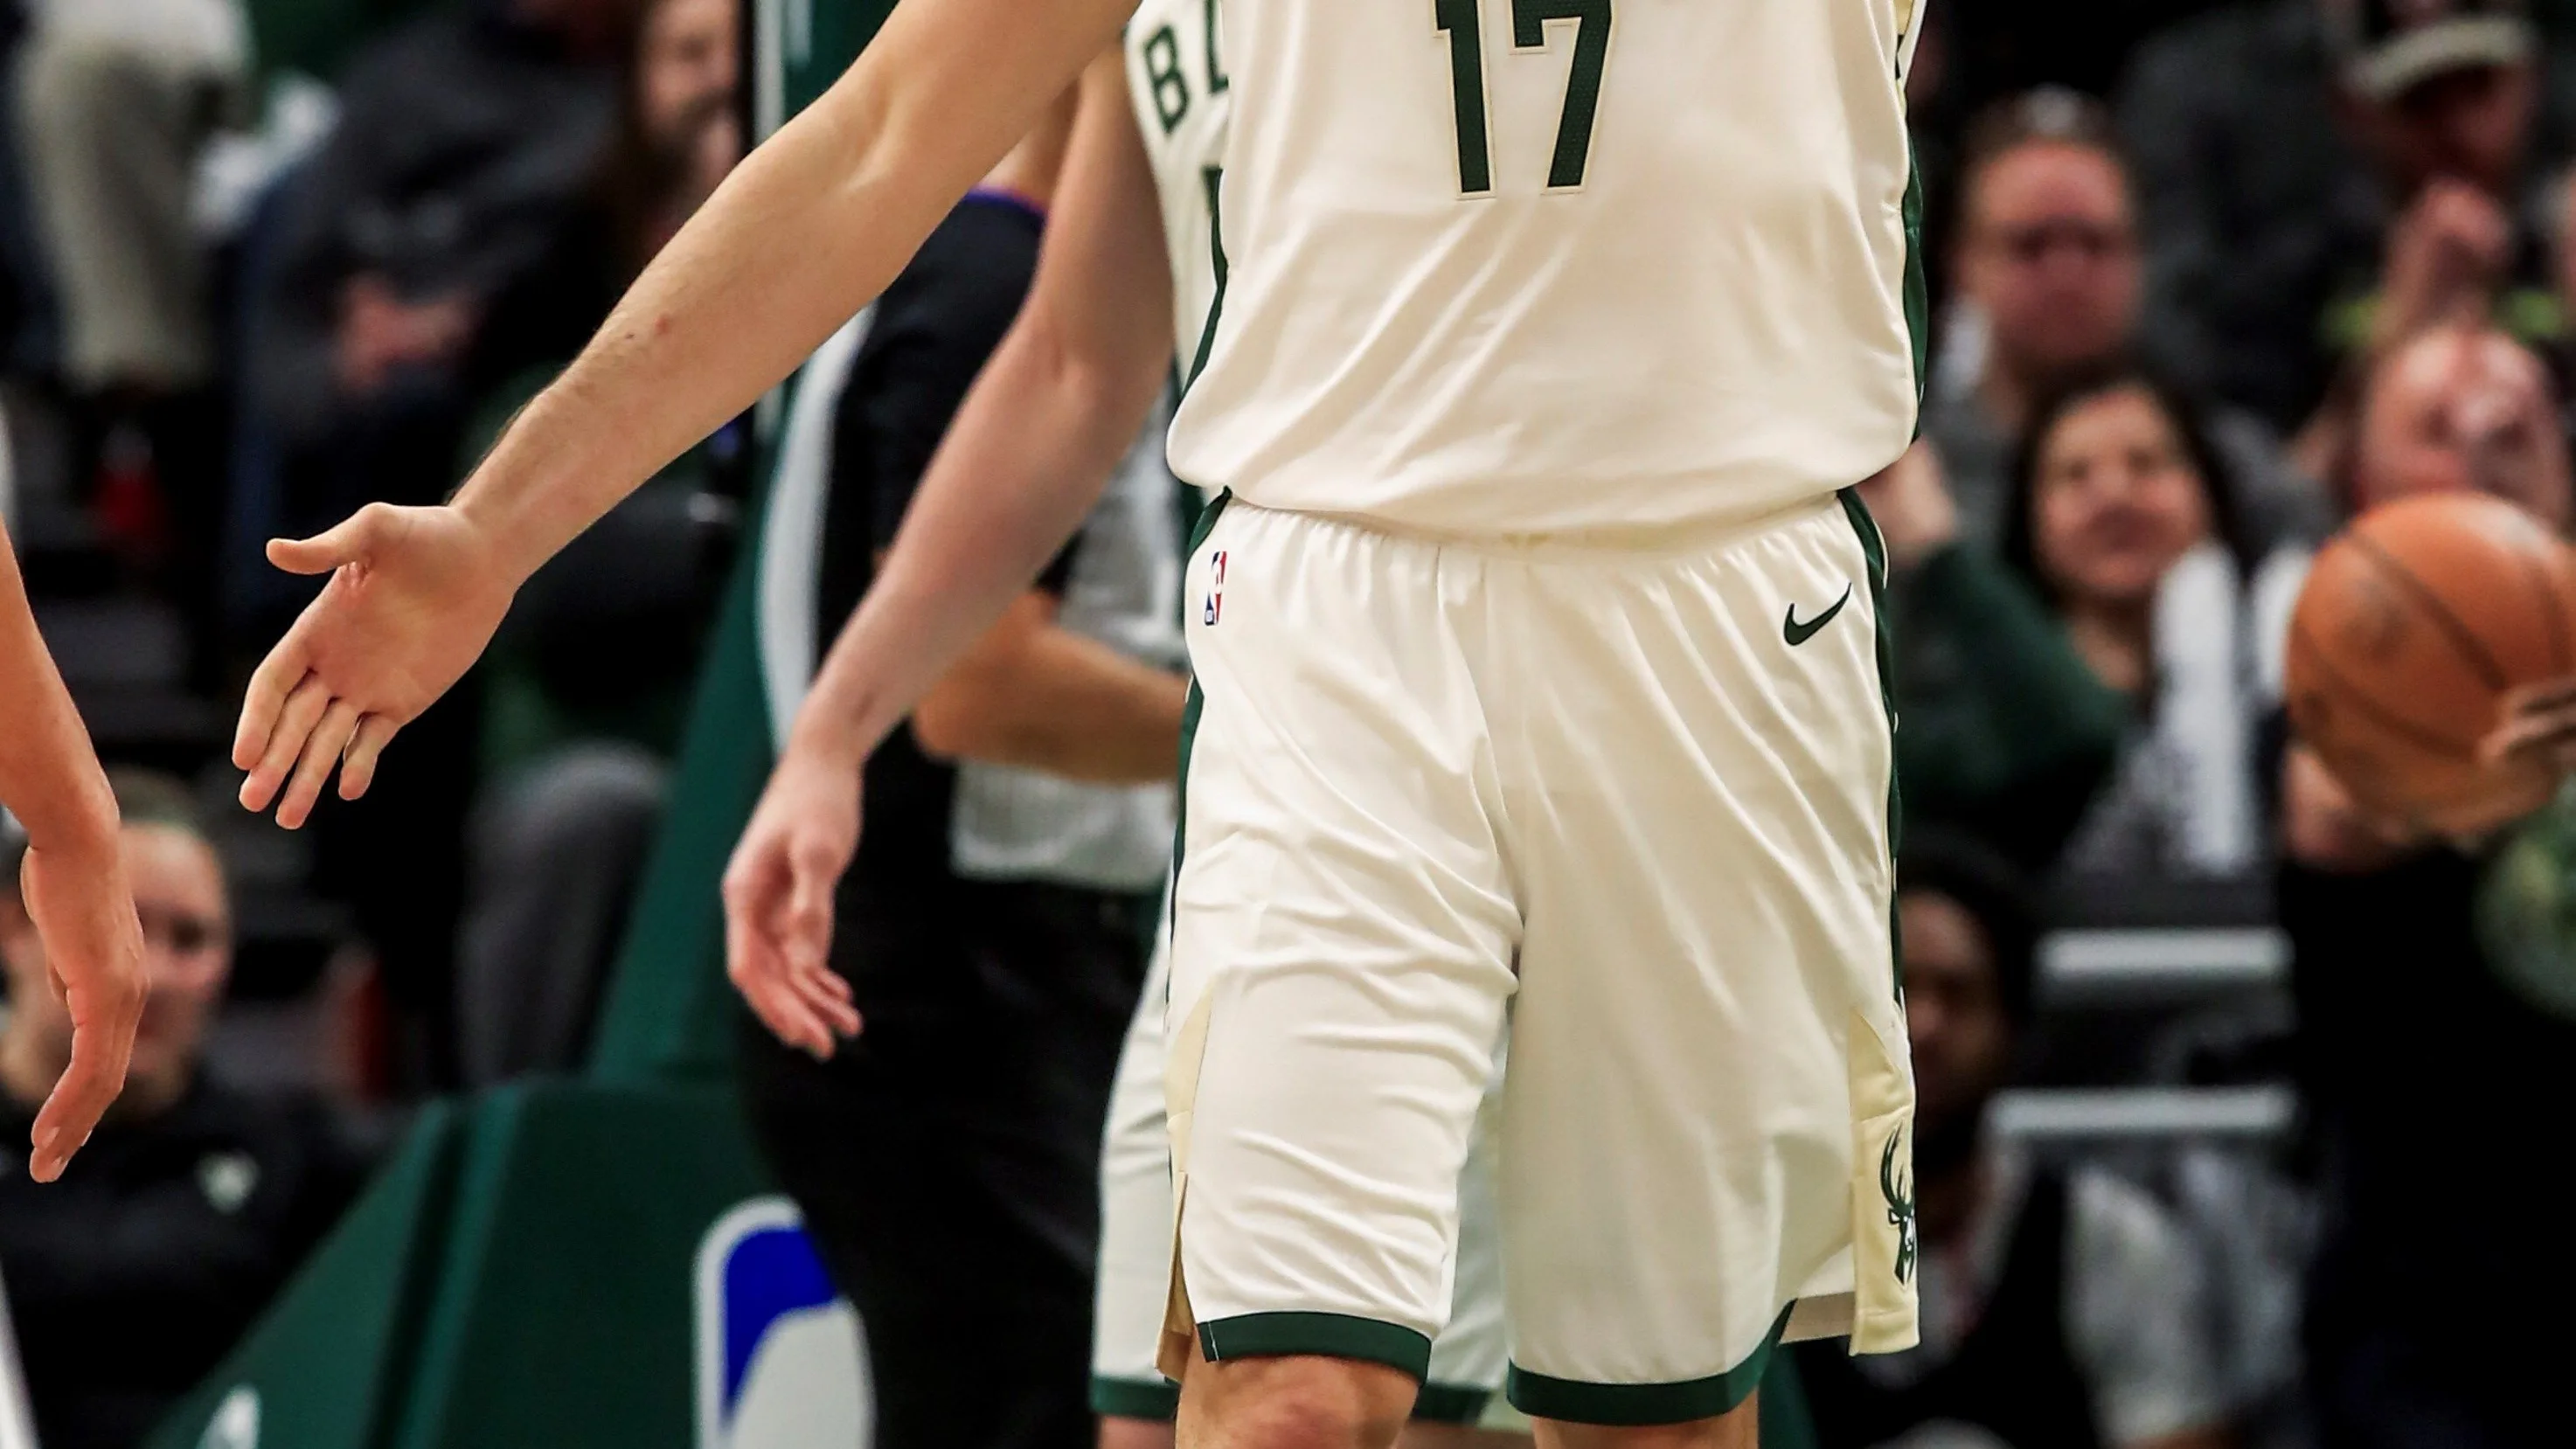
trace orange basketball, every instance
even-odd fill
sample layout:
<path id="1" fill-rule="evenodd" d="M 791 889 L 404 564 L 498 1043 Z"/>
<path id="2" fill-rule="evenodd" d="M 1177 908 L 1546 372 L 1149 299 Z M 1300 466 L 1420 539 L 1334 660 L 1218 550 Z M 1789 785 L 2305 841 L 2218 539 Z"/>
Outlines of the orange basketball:
<path id="1" fill-rule="evenodd" d="M 2500 723 L 2503 695 L 2513 688 L 2576 673 L 2576 556 L 2532 516 L 2508 502 L 2480 494 L 2439 494 L 2403 499 L 2370 511 L 2319 552 L 2295 606 L 2286 664 L 2286 701 L 2293 727 L 2359 802 L 2382 813 L 2434 828 L 2481 828 L 2543 804 L 2555 780 L 2541 767 L 2503 769 L 2480 764 L 2477 746 Z"/>

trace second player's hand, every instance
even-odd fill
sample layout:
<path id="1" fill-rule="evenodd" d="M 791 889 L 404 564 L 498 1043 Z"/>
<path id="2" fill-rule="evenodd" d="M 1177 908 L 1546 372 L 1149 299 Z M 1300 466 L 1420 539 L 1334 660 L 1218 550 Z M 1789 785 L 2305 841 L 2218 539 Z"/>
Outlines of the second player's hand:
<path id="1" fill-rule="evenodd" d="M 41 1183 L 56 1179 L 121 1092 L 145 996 L 142 937 L 119 848 L 111 840 L 98 850 L 68 854 L 57 848 L 29 847 L 21 870 L 21 892 L 73 1026 L 71 1061 L 39 1112 L 31 1134 L 30 1172 Z"/>
<path id="2" fill-rule="evenodd" d="M 269 561 L 291 573 L 333 576 L 255 673 L 247 691 L 232 753 L 233 764 L 249 772 L 240 791 L 241 804 L 256 813 L 276 801 L 278 822 L 293 829 L 306 820 L 336 764 L 342 798 L 354 800 L 366 792 L 385 744 L 457 681 L 490 641 L 516 589 L 491 540 L 454 508 L 371 504 L 336 527 L 308 541 L 272 540 Z"/>
<path id="3" fill-rule="evenodd" d="M 2481 757 L 2491 765 L 2505 766 L 2521 762 L 2536 762 L 2558 775 L 2576 772 L 2576 678 L 2564 678 L 2520 689 L 2506 696 L 2500 724 L 2481 746 Z"/>
<path id="4" fill-rule="evenodd" d="M 778 1039 L 821 1060 L 831 1056 L 839 1039 L 857 1035 L 862 1025 L 847 982 L 829 966 L 834 890 L 857 848 L 860 828 L 860 765 L 856 760 L 828 759 L 792 743 L 774 771 L 729 864 L 723 884 L 729 976 L 753 1011 Z"/>

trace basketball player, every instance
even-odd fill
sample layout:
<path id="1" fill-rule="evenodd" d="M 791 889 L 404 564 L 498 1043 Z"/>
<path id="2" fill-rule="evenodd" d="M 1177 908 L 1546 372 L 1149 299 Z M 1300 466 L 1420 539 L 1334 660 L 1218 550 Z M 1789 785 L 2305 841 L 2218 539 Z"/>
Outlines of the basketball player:
<path id="1" fill-rule="evenodd" d="M 1186 581 L 1195 702 L 1185 734 L 1169 1012 L 1176 1246 L 1161 1366 L 1182 1381 L 1182 1445 L 1389 1445 L 1405 1421 L 1446 1313 L 1460 1174 L 1507 1009 L 1514 1041 L 1500 1140 L 1512 1398 L 1559 1445 L 1751 1445 L 1753 1383 L 1782 1339 L 1847 1333 L 1861 1352 L 1913 1342 L 1910 1084 L 1888 936 L 1891 724 L 1878 674 L 1880 548 L 1849 488 L 1905 449 L 1919 404 L 1921 292 L 1902 94 L 1913 3 L 1683 5 L 1679 0 L 1223 0 L 1231 126 L 1217 198 L 1225 281 L 1171 437 L 1175 471 L 1223 496 L 1203 517 Z M 668 457 L 751 402 L 891 276 L 905 253 L 1119 28 L 1124 0 L 909 0 L 844 79 L 733 174 L 446 508 L 372 507 L 313 541 L 271 544 L 276 562 L 333 579 L 253 679 L 236 744 L 246 803 L 300 823 L 339 761 L 343 796 L 364 791 L 387 739 L 462 674 L 532 568 Z M 774 1027 L 826 1046 L 848 1007 L 776 890 L 744 905 L 734 970 Z M 1041 562 L 1034 538 L 994 531 L 1015 573 Z"/>
<path id="2" fill-rule="evenodd" d="M 32 1125 L 29 1170 L 40 1183 L 56 1180 L 122 1088 L 144 995 L 141 931 L 122 860 L 118 811 L 85 731 L 35 625 L 6 529 L 0 527 L 0 802 L 27 835 L 22 891 L 73 1023 L 71 1059 Z"/>
<path id="3" fill-rule="evenodd" d="M 1106 52 L 1084 76 L 1073 139 L 1030 300 L 957 416 L 921 483 L 874 590 L 821 669 L 734 862 L 730 893 L 739 932 L 759 932 L 767 923 L 741 914 L 783 881 L 786 895 L 824 904 L 792 927 L 829 946 L 831 888 L 852 859 L 859 824 L 849 760 L 865 758 L 919 701 L 884 686 L 927 664 L 935 677 L 954 661 L 925 642 L 952 639 L 955 616 L 991 623 L 1027 581 L 991 568 L 989 538 L 1050 522 L 1069 532 L 1089 510 L 1177 365 L 1187 367 L 1215 291 L 1208 171 L 1220 163 L 1227 95 L 1203 0 L 1144 0 L 1118 51 Z M 1171 1187 L 1163 1105 L 1165 958 L 1159 949 L 1121 1058 L 1101 1167 L 1102 1219 L 1092 1392 L 1104 1449 L 1170 1446 L 1175 1393 L 1154 1365 L 1169 1274 Z M 1451 1318 L 1438 1337 L 1408 1445 L 1457 1444 L 1503 1380 L 1502 1308 L 1489 1161 L 1471 1158 Z"/>

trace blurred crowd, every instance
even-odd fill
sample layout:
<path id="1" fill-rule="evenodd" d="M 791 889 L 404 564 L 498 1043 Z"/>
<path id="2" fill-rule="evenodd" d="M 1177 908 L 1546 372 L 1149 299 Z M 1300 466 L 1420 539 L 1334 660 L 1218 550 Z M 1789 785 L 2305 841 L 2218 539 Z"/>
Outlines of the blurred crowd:
<path id="1" fill-rule="evenodd" d="M 1910 85 L 1929 218 L 1932 361 L 1921 443 L 1867 489 L 1891 567 L 1907 844 L 1899 904 L 1922 1115 L 1918 1148 L 1925 1342 L 1870 1361 L 1801 1353 L 1810 1407 L 1827 1443 L 2166 1446 L 2540 1444 L 2554 1422 L 2551 1373 L 2576 1346 L 2555 1297 L 2576 1282 L 2550 1236 L 2542 1138 L 2553 1073 L 2576 1058 L 2576 805 L 2470 845 L 2395 839 L 2361 820 L 2279 721 L 2287 615 L 2312 551 L 2343 519 L 2391 499 L 2481 489 L 2571 530 L 2570 381 L 2576 381 L 2576 5 L 2538 0 L 1933 0 Z M 75 1344 L 79 1314 L 113 1284 L 122 1302 L 191 1314 L 145 1384 L 64 1384 L 34 1351 L 28 1369 L 48 1444 L 120 1446 L 215 1356 L 346 1195 L 365 1133 L 330 1125 L 307 1098 L 246 1094 L 221 1082 L 227 1019 L 272 1044 L 290 1006 L 315 1067 L 287 1084 L 351 1105 L 573 1065 L 651 837 L 701 639 L 749 488 L 745 429 L 728 429 L 651 484 L 529 586 L 499 645 L 399 746 L 399 766 L 358 806 L 327 806 L 305 850 L 224 808 L 234 777 L 219 756 L 245 668 L 315 585 L 267 568 L 259 541 L 310 532 L 372 500 L 433 501 L 603 316 L 745 148 L 737 0 L 0 0 L 0 497 L 76 692 L 111 758 L 176 775 L 124 776 L 167 1044 L 115 1131 L 132 1140 L 83 1160 L 82 1214 L 128 1216 L 127 1259 L 64 1262 L 24 1182 L 0 1183 L 0 1248 L 22 1342 Z M 2276 986 L 2104 1008 L 2059 990 L 2049 942 L 2071 928 L 2276 929 L 2288 957 Z M 2008 1087 L 2283 1088 L 2298 1109 L 2274 1131 L 2036 1141 L 1999 1129 L 1990 1106 Z M 13 1011 L 0 1039 L 0 1119 L 29 1112 L 52 1026 L 23 1005 L 42 965 L 0 904 Z M 220 1007 L 235 931 L 259 1002 Z M 255 900 L 275 964 L 253 973 Z"/>

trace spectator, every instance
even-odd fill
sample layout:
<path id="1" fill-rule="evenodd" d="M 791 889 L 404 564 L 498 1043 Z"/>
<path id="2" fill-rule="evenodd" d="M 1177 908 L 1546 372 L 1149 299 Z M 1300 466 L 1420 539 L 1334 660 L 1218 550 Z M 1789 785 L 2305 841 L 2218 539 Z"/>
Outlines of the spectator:
<path id="1" fill-rule="evenodd" d="M 191 208 L 195 161 L 221 121 L 237 110 L 248 84 L 247 21 L 237 0 L 51 0 L 33 7 L 33 27 L 20 62 L 18 126 L 62 316 L 61 371 L 79 394 L 165 394 L 205 385 L 214 368 L 214 315 Z"/>
<path id="2" fill-rule="evenodd" d="M 1910 806 L 1975 832 L 2032 871 L 2189 880 L 2241 876 L 2257 863 L 2262 799 L 2253 786 L 2258 727 L 2271 708 L 2257 668 L 2295 585 L 2296 568 L 2264 557 L 2241 521 L 2235 481 L 2186 396 L 2134 366 L 2120 363 L 2074 380 L 2037 406 L 2009 490 L 1999 567 L 1964 542 L 1937 470 L 1913 459 L 1870 487 L 1895 562 L 1913 572 L 1896 674 L 1900 709 L 1908 723 L 1898 745 Z"/>
<path id="3" fill-rule="evenodd" d="M 339 127 L 276 202 L 246 326 L 248 427 L 277 458 L 278 513 L 242 531 L 252 538 L 302 534 L 373 501 L 430 502 L 451 487 L 468 408 L 500 380 L 539 360 L 570 355 L 596 317 L 520 287 L 558 248 L 614 135 L 617 63 L 629 36 L 635 0 L 467 0 L 431 11 L 371 46 L 349 66 Z M 455 935 L 465 887 L 461 856 L 481 731 L 479 674 L 404 731 L 407 763 L 362 801 L 323 809 L 316 886 L 348 901 L 382 965 L 405 1079 L 430 1085 L 455 1081 Z M 281 625 L 317 581 L 294 580 L 258 564 L 268 618 L 244 621 L 259 635 Z"/>
<path id="4" fill-rule="evenodd" d="M 2140 334 L 2141 266 L 2135 209 L 2128 171 L 2100 104 L 2069 90 L 2032 91 L 1987 113 L 1969 130 L 1958 207 L 1951 318 L 1941 369 L 1927 400 L 1923 431 L 1937 449 L 1967 538 L 1990 546 L 2003 535 L 2012 452 L 2035 404 L 2073 376 L 2098 369 L 2133 348 Z M 2244 486 L 2250 523 L 2266 538 L 2313 532 L 2321 512 L 2311 486 L 2289 473 L 2268 428 L 2244 412 L 2218 412 L 2211 419 L 2213 441 Z"/>
<path id="5" fill-rule="evenodd" d="M 1994 1445 L 2009 1449 L 2205 1449 L 2226 1443 L 2219 1388 L 2206 1337 L 2203 1272 L 2185 1237 L 2150 1196 L 2101 1171 L 2046 1166 L 1985 1129 L 1987 1107 L 2009 1076 L 2032 1009 L 2036 919 L 2015 873 L 1973 846 L 1916 831 L 1898 861 L 1898 905 L 1908 1026 L 1918 1096 L 1913 1189 L 1920 1239 L 1921 1344 L 1900 1354 L 1854 1359 L 1837 1343 L 1802 1345 L 1796 1356 L 1822 1449 L 1925 1443 Z"/>
<path id="6" fill-rule="evenodd" d="M 2558 1162 L 2535 1138 L 2541 1105 L 2563 1097 L 2565 1063 L 2576 1059 L 2576 943 L 2564 905 L 2576 876 L 2576 804 L 2565 791 L 2535 814 L 2485 833 L 2482 844 L 2446 844 L 2363 814 L 2314 757 L 2294 748 L 2287 759 L 2279 918 L 2291 941 L 2303 1092 L 2325 1146 L 2324 1238 L 2309 1284 L 2305 1339 L 2321 1449 L 2500 1449 L 2564 1442 L 2558 1379 L 2576 1344 L 2564 1318 L 2530 1310 L 2576 1293 L 2576 1261 L 2547 1247 L 2547 1225 L 2514 1226 L 2522 1205 L 2555 1201 Z M 2572 517 L 2568 452 L 2537 359 L 2495 331 L 2453 326 L 2419 337 L 2382 360 L 2363 391 L 2356 503 L 2476 485 L 2516 501 L 2565 532 Z"/>
<path id="7" fill-rule="evenodd" d="M 2070 387 L 2035 415 L 2018 469 L 2001 555 L 2048 602 L 2098 683 L 2129 701 L 2131 722 L 2117 767 L 2068 844 L 2065 868 L 2101 876 L 2221 877 L 2242 874 L 2255 864 L 2261 801 L 2252 784 L 2258 724 L 2272 707 L 2254 668 L 2291 594 L 2280 564 L 2268 569 L 2243 526 L 2238 487 L 2189 398 L 2147 373 L 2120 367 Z"/>
<path id="8" fill-rule="evenodd" d="M 120 770 L 110 777 L 124 823 L 122 845 L 145 935 L 149 993 L 123 1097 L 57 1185 L 32 1184 L 17 1157 L 0 1166 L 0 1245 L 41 1441 L 51 1449 L 128 1449 L 225 1354 L 354 1193 L 360 1167 L 316 1103 L 245 1097 L 202 1071 L 204 1041 L 231 967 L 232 927 L 225 872 L 183 785 L 158 775 Z M 0 1154 L 26 1141 L 31 1117 L 70 1053 L 71 1022 L 49 988 L 43 948 L 17 896 L 19 841 L 0 870 L 0 962 L 5 962 L 11 1011 L 0 1041 Z"/>
<path id="9" fill-rule="evenodd" d="M 458 1067 L 469 1085 L 577 1065 L 659 817 L 668 755 L 676 748 L 716 591 L 728 505 L 715 493 L 717 461 L 737 440 L 729 428 L 652 480 L 554 558 L 523 587 L 488 657 L 480 768 L 485 783 L 468 830 L 468 885 L 457 960 Z M 736 0 L 646 0 L 621 82 L 622 112 L 607 160 L 552 255 L 495 310 L 503 317 L 546 318 L 526 350 L 588 335 L 637 273 L 740 158 Z M 527 369 L 482 405 L 459 470 L 467 469 L 504 424 L 568 359 L 567 353 Z"/>
<path id="10" fill-rule="evenodd" d="M 2529 341 L 2555 341 L 2565 325 L 2552 291 L 2542 165 L 2564 152 L 2566 88 L 2541 83 L 2546 58 L 2518 0 L 2273 0 L 2220 12 L 2176 30 L 2142 50 L 2123 93 L 2123 129 L 2138 163 L 2149 255 L 2150 337 L 2160 354 L 2286 433 L 2317 423 L 2301 454 L 2318 471 L 2345 418 L 2341 402 L 2318 415 L 2342 360 L 2408 335 L 2430 320 L 2487 308 Z"/>
<path id="11" fill-rule="evenodd" d="M 665 756 L 675 747 L 717 578 L 714 528 L 717 460 L 739 444 L 729 428 L 667 469 L 530 579 L 489 659 L 489 696 L 483 727 L 482 766 L 496 780 L 558 746 L 582 740 L 619 740 Z M 494 310 L 524 335 L 510 350 L 533 362 L 480 401 L 457 464 L 458 477 L 470 470 L 510 417 L 552 377 L 606 317 L 625 287 L 739 159 L 737 0 L 644 0 L 620 84 L 622 103 L 613 143 L 549 255 Z"/>
<path id="12" fill-rule="evenodd" d="M 57 354 L 47 360 L 68 395 L 74 475 L 109 539 L 128 560 L 167 574 L 190 619 L 208 617 L 223 499 L 223 431 L 214 380 L 217 324 L 206 244 L 192 214 L 198 161 L 221 125 L 241 118 L 249 98 L 248 23 L 239 0 L 50 0 L 35 6 L 7 117 L 23 164 L 40 261 L 60 322 Z M 211 646 L 211 631 L 197 631 L 197 643 Z M 201 647 L 201 673 L 213 656 Z"/>
<path id="13" fill-rule="evenodd" d="M 255 421 L 280 455 L 285 515 L 270 531 L 294 534 L 374 501 L 427 502 L 446 488 L 469 401 L 527 362 L 568 352 L 580 337 L 531 353 L 531 321 L 492 307 L 554 249 L 612 134 L 615 59 L 623 46 L 633 0 L 473 0 L 432 12 L 372 46 L 349 67 L 339 126 L 318 155 L 288 182 L 249 325 L 248 394 Z"/>

